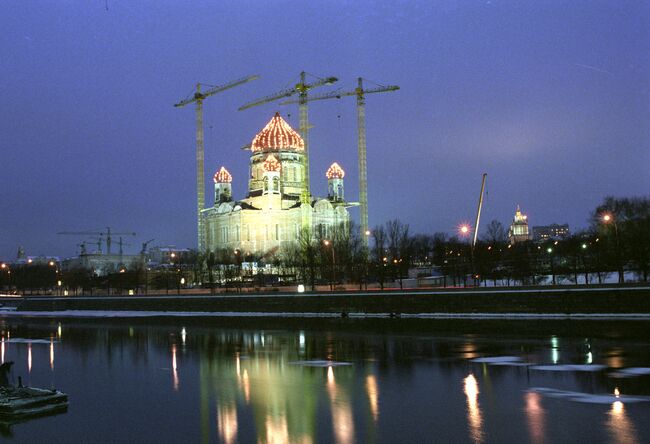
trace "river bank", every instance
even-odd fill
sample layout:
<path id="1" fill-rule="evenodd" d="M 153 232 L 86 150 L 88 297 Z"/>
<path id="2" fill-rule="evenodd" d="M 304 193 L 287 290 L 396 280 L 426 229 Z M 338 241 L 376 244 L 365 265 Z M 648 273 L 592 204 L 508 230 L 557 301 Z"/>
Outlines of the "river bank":
<path id="1" fill-rule="evenodd" d="M 116 317 L 121 312 L 132 312 L 134 316 L 194 315 L 245 316 L 317 316 L 336 317 L 340 316 L 463 317 L 473 318 L 484 316 L 495 318 L 525 317 L 532 318 L 600 317 L 623 318 L 650 317 L 650 286 L 625 286 L 575 287 L 547 287 L 472 289 L 445 289 L 410 291 L 325 292 L 313 293 L 280 293 L 274 292 L 254 294 L 204 295 L 189 294 L 177 295 L 163 295 L 49 297 L 35 296 L 2 298 L 5 310 L 15 310 L 20 313 L 61 312 L 83 316 L 84 312 L 106 315 L 110 312 Z"/>

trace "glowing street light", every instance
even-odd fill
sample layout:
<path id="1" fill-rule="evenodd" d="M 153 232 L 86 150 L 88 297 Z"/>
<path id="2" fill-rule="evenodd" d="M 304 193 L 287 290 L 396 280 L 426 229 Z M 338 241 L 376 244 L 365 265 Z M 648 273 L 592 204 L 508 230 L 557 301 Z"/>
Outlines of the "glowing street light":
<path id="1" fill-rule="evenodd" d="M 333 287 L 335 272 L 335 255 L 333 243 L 326 239 L 322 241 L 324 242 L 323 243 L 326 247 L 330 247 L 332 256 L 332 267 L 330 285 L 330 290 L 333 291 Z"/>
<path id="2" fill-rule="evenodd" d="M 553 248 L 549 246 L 546 250 L 549 255 L 550 259 L 550 265 L 552 277 L 552 284 L 555 285 L 556 283 L 556 279 L 554 267 L 554 259 L 552 254 L 553 252 Z"/>
<path id="3" fill-rule="evenodd" d="M 604 213 L 601 218 L 604 224 L 612 224 L 614 228 L 615 237 L 616 259 L 618 271 L 619 279 L 618 278 L 619 283 L 624 283 L 624 273 L 623 268 L 621 264 L 620 253 L 620 244 L 619 240 L 618 227 L 614 215 L 610 213 Z"/>

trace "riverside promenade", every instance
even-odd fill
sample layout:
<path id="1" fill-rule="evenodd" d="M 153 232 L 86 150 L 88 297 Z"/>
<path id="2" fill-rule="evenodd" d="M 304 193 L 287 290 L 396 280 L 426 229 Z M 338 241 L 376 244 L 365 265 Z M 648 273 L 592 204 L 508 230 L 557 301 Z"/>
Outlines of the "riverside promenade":
<path id="1" fill-rule="evenodd" d="M 620 286 L 523 287 L 411 290 L 286 293 L 279 292 L 241 293 L 212 295 L 198 294 L 111 296 L 69 296 L 65 297 L 33 296 L 2 298 L 5 311 L 35 315 L 39 312 L 54 312 L 59 315 L 72 314 L 83 316 L 83 312 L 131 312 L 130 316 L 212 315 L 231 316 L 300 316 L 352 317 L 356 316 L 421 317 L 514 317 L 570 318 L 574 317 L 650 319 L 650 286 L 644 285 Z"/>

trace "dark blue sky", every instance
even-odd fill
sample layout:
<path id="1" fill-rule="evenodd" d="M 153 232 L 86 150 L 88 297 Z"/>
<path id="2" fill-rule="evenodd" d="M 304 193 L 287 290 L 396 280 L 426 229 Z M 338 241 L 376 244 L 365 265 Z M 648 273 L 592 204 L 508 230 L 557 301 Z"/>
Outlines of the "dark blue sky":
<path id="1" fill-rule="evenodd" d="M 517 204 L 528 214 L 531 225 L 568 222 L 573 228 L 586 226 L 589 213 L 606 195 L 647 195 L 650 188 L 650 3 L 643 1 L 357 1 L 205 1 L 201 2 L 101 0 L 31 1 L 11 0 L 0 3 L 0 177 L 3 191 L 0 200 L 0 258 L 12 259 L 19 244 L 30 254 L 73 255 L 78 238 L 55 235 L 57 231 L 105 228 L 139 233 L 135 243 L 156 237 L 154 244 L 195 245 L 195 124 L 193 108 L 177 109 L 171 106 L 189 93 L 197 81 L 219 85 L 244 75 L 261 74 L 261 79 L 205 100 L 207 196 L 211 196 L 211 175 L 222 164 L 233 174 L 235 197 L 244 197 L 249 153 L 241 150 L 279 109 L 297 129 L 297 108 L 269 104 L 238 113 L 237 106 L 297 82 L 300 70 L 322 76 L 337 75 L 340 87 L 352 89 L 359 75 L 379 83 L 400 85 L 399 92 L 367 96 L 369 211 L 371 226 L 399 217 L 416 232 L 453 231 L 460 220 L 473 221 L 483 171 L 489 174 L 483 221 L 497 219 L 508 225 Z M 326 191 L 324 172 L 333 160 L 346 168 L 346 196 L 357 200 L 356 119 L 354 98 L 313 103 L 310 109 L 312 191 L 321 195 Z"/>

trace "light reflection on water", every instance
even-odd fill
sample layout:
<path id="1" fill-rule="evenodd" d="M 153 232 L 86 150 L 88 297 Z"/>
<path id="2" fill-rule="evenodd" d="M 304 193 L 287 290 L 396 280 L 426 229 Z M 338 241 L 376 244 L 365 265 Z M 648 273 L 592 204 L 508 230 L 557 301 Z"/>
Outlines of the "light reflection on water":
<path id="1" fill-rule="evenodd" d="M 615 401 L 612 405 L 608 415 L 607 425 L 609 429 L 612 442 L 623 444 L 630 444 L 639 442 L 635 428 L 631 421 L 627 418 L 623 402 L 619 401 Z"/>
<path id="2" fill-rule="evenodd" d="M 180 382 L 178 373 L 177 364 L 177 359 L 176 355 L 177 351 L 176 348 L 176 344 L 172 344 L 171 350 L 172 356 L 172 365 L 173 389 L 178 392 Z"/>
<path id="3" fill-rule="evenodd" d="M 232 444 L 237 442 L 237 432 L 238 428 L 237 415 L 237 409 L 236 404 L 233 403 L 229 404 L 217 405 L 217 423 L 219 435 L 224 444 Z"/>
<path id="4" fill-rule="evenodd" d="M 640 419 L 650 414 L 650 402 L 624 406 L 625 395 L 650 395 L 649 377 L 614 382 L 605 371 L 600 373 L 568 372 L 559 376 L 515 366 L 495 366 L 470 362 L 468 357 L 513 356 L 539 364 L 551 365 L 562 343 L 562 363 L 583 363 L 585 358 L 585 338 L 545 334 L 535 338 L 519 335 L 495 339 L 490 335 L 441 335 L 393 336 L 389 334 L 342 333 L 336 330 L 314 331 L 304 328 L 293 330 L 217 329 L 210 327 L 144 326 L 75 326 L 62 323 L 67 335 L 61 339 L 61 324 L 29 330 L 21 326 L 16 341 L 7 342 L 10 332 L 4 332 L 0 342 L 1 358 L 16 361 L 17 373 L 30 375 L 30 384 L 48 387 L 56 378 L 58 387 L 71 394 L 71 410 L 63 416 L 15 427 L 29 441 L 45 423 L 45 430 L 66 430 L 66 441 L 79 441 L 72 423 L 85 430 L 86 439 L 108 419 L 100 412 L 113 411 L 110 421 L 129 422 L 133 413 L 121 413 L 125 405 L 133 405 L 128 411 L 143 411 L 136 421 L 163 441 L 210 442 L 306 443 L 323 442 L 423 442 L 423 437 L 437 437 L 434 441 L 501 442 L 506 438 L 518 442 L 544 443 L 567 435 L 566 427 L 575 428 L 569 435 L 580 433 L 597 441 L 607 435 L 612 442 L 629 443 L 648 437 L 650 426 Z M 618 357 L 617 368 L 631 365 L 625 359 L 635 359 L 634 365 L 650 366 L 643 339 L 625 343 L 590 340 L 588 351 L 595 364 L 606 364 L 614 353 Z M 548 400 L 542 392 L 528 390 L 536 386 L 597 394 L 612 393 L 618 398 L 603 411 L 602 405 L 576 404 L 561 397 Z M 94 373 L 119 382 L 101 396 L 101 408 L 80 407 L 94 402 Z M 151 436 L 131 437 L 137 430 L 125 426 L 115 441 L 150 441 Z M 587 410 L 591 416 L 588 431 L 566 419 L 574 413 L 578 415 Z M 174 424 L 180 430 L 160 428 L 165 423 Z M 299 364 L 319 360 L 326 366 Z M 174 418 L 179 412 L 186 416 L 181 423 Z M 519 414 L 524 421 L 510 421 Z"/>
<path id="5" fill-rule="evenodd" d="M 544 429 L 544 420 L 545 413 L 541 403 L 541 395 L 538 393 L 529 391 L 524 394 L 526 404 L 525 409 L 530 432 L 530 439 L 533 444 L 541 443 L 544 442 L 544 438 L 545 434 Z"/>
<path id="6" fill-rule="evenodd" d="M 468 422 L 470 429 L 470 438 L 475 443 L 483 443 L 482 416 L 478 401 L 479 390 L 477 381 L 473 374 L 469 374 L 464 380 L 464 392 L 467 398 L 467 412 Z"/>
<path id="7" fill-rule="evenodd" d="M 376 377 L 372 374 L 366 376 L 366 388 L 370 405 L 370 409 L 374 421 L 377 422 L 379 415 L 379 392 Z"/>

